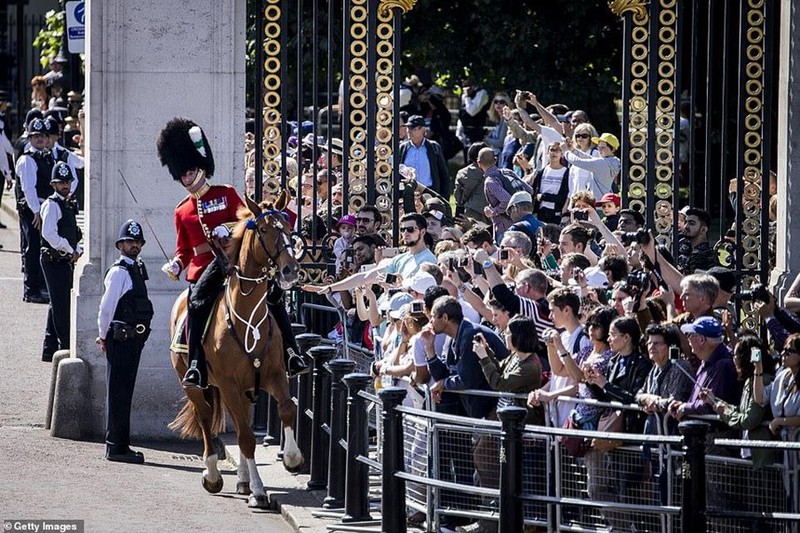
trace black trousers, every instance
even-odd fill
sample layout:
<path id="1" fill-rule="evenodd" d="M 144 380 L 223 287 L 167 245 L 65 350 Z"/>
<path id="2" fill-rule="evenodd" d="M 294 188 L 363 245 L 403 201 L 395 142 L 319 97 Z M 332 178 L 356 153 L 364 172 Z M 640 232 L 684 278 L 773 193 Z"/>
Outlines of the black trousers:
<path id="1" fill-rule="evenodd" d="M 106 341 L 106 352 L 107 362 L 106 377 L 107 387 L 106 410 L 106 443 L 111 453 L 125 453 L 130 443 L 130 417 L 132 400 L 141 354 L 144 344 L 139 338 L 122 341 L 115 341 L 109 332 Z"/>
<path id="2" fill-rule="evenodd" d="M 71 261 L 62 261 L 50 262 L 43 257 L 37 262 L 41 267 L 50 297 L 50 303 L 48 308 L 43 347 L 43 353 L 50 355 L 60 349 L 68 349 L 70 344 L 70 305 L 71 291 L 73 284 L 73 265 Z"/>
<path id="3" fill-rule="evenodd" d="M 39 259 L 41 244 L 41 240 L 40 231 L 33 226 L 34 214 L 27 206 L 18 206 L 18 210 L 21 233 L 21 249 L 23 264 L 23 274 L 24 296 L 34 296 L 39 295 L 40 291 L 44 288 L 45 284 Z"/>

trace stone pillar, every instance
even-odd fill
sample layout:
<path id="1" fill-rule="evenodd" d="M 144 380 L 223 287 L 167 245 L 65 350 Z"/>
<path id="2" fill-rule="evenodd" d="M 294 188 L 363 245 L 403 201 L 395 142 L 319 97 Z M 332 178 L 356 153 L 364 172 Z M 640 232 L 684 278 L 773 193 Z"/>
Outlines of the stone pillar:
<path id="1" fill-rule="evenodd" d="M 778 143 L 777 164 L 778 186 L 778 221 L 776 266 L 771 275 L 771 282 L 780 297 L 784 296 L 786 291 L 794 279 L 800 272 L 800 121 L 800 58 L 800 0 L 782 0 L 780 8 L 781 13 L 780 32 L 780 49 L 777 67 L 779 72 L 778 85 Z"/>
<path id="2" fill-rule="evenodd" d="M 119 255 L 114 246 L 118 229 L 128 217 L 141 221 L 147 242 L 142 256 L 150 275 L 148 289 L 155 308 L 153 331 L 142 355 L 133 402 L 131 428 L 134 438 L 161 438 L 174 436 L 165 426 L 175 416 L 182 391 L 169 359 L 169 316 L 174 299 L 187 287 L 186 281 L 172 282 L 159 271 L 165 260 L 155 239 L 154 232 L 171 258 L 176 243 L 172 209 L 186 195 L 157 160 L 156 137 L 167 120 L 180 115 L 192 119 L 204 129 L 211 145 L 216 163 L 215 183 L 231 183 L 241 190 L 244 182 L 245 2 L 234 0 L 147 0 L 139 1 L 109 0 L 87 3 L 87 85 L 86 248 L 77 270 L 72 309 L 72 357 L 84 361 L 88 368 L 89 393 L 85 400 L 82 435 L 98 437 L 104 434 L 105 358 L 94 342 L 97 335 L 97 311 L 103 288 L 103 275 Z M 123 173 L 139 203 L 135 203 L 121 180 Z"/>

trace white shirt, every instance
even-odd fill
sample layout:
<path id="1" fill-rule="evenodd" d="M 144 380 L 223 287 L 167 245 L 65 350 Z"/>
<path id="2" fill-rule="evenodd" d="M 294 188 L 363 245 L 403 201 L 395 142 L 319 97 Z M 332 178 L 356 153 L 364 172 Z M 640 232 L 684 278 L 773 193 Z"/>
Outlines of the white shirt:
<path id="1" fill-rule="evenodd" d="M 555 402 L 549 410 L 550 422 L 556 427 L 563 427 L 569 415 L 570 411 L 574 408 L 574 404 L 567 402 Z M 591 341 L 585 335 L 581 340 L 578 351 L 573 354 L 573 347 L 577 339 L 581 332 L 581 327 L 577 327 L 573 332 L 563 331 L 560 334 L 562 343 L 564 347 L 571 355 L 573 359 L 580 349 L 588 344 L 591 345 Z M 577 384 L 575 380 L 568 376 L 558 376 L 553 372 L 551 379 L 549 389 L 550 393 Z"/>
<path id="2" fill-rule="evenodd" d="M 62 216 L 61 208 L 55 200 L 48 198 L 42 203 L 40 208 L 41 222 L 41 237 L 47 241 L 50 246 L 60 252 L 71 255 L 75 252 L 81 253 L 81 249 L 78 245 L 74 250 L 65 237 L 59 236 L 57 225 Z"/>
<path id="3" fill-rule="evenodd" d="M 36 191 L 37 171 L 37 166 L 36 162 L 33 158 L 34 149 L 28 144 L 23 155 L 17 161 L 15 171 L 20 180 L 20 185 L 22 189 L 26 203 L 33 213 L 39 213 L 41 206 L 41 200 L 38 196 Z M 74 168 L 84 168 L 84 162 L 83 158 L 67 150 L 56 143 L 52 152 L 54 160 L 58 160 L 57 157 L 60 152 L 66 151 L 68 155 L 65 161 L 70 168 L 73 178 L 70 189 L 70 194 L 74 193 L 78 185 L 78 179 Z"/>
<path id="4" fill-rule="evenodd" d="M 100 304 L 98 314 L 98 324 L 99 338 L 105 339 L 114 315 L 116 311 L 117 304 L 124 294 L 133 288 L 132 280 L 128 272 L 120 266 L 115 265 L 110 268 L 105 277 L 104 282 L 104 292 Z M 133 260 L 125 256 L 120 256 L 121 260 L 130 265 L 134 264 Z"/>
<path id="5" fill-rule="evenodd" d="M 13 146 L 3 131 L 3 127 L 0 127 L 0 172 L 7 180 L 11 178 L 7 155 L 9 155 L 13 158 L 15 154 Z"/>

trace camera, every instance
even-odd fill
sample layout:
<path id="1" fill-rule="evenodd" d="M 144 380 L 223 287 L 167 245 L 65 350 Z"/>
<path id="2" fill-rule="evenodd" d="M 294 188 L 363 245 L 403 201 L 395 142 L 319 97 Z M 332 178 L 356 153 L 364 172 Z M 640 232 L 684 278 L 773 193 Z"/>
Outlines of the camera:
<path id="1" fill-rule="evenodd" d="M 669 358 L 673 360 L 677 360 L 680 359 L 681 353 L 680 348 L 677 346 L 670 346 L 669 351 Z"/>
<path id="2" fill-rule="evenodd" d="M 411 311 L 410 311 L 412 316 L 419 316 L 424 314 L 424 310 L 423 305 L 425 304 L 421 301 L 412 301 L 411 304 Z"/>
<path id="3" fill-rule="evenodd" d="M 579 221 L 588 221 L 588 212 L 581 210 L 573 210 L 572 212 L 573 218 L 574 220 Z"/>
<path id="4" fill-rule="evenodd" d="M 391 285 L 396 283 L 398 278 L 396 274 L 388 273 L 387 273 L 385 277 L 385 281 L 386 283 Z"/>
<path id="5" fill-rule="evenodd" d="M 650 234 L 646 229 L 642 228 L 634 232 L 622 232 L 620 235 L 620 241 L 623 245 L 627 246 L 635 242 L 641 245 L 645 245 L 650 243 Z"/>
<path id="6" fill-rule="evenodd" d="M 502 261 L 508 261 L 510 256 L 510 253 L 508 249 L 504 248 L 499 250 L 499 259 Z"/>
<path id="7" fill-rule="evenodd" d="M 754 301 L 760 301 L 766 304 L 770 302 L 770 293 L 766 286 L 760 283 L 751 284 L 750 290 L 740 292 L 739 297 L 741 300 Z"/>
<path id="8" fill-rule="evenodd" d="M 626 284 L 633 289 L 638 293 L 649 286 L 650 280 L 649 273 L 645 271 L 641 270 L 631 272 L 626 279 Z"/>

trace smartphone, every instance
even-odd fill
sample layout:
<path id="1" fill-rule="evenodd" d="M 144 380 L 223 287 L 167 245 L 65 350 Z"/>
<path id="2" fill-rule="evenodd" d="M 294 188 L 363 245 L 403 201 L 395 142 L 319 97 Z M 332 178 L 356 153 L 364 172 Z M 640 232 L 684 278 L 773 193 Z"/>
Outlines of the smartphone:
<path id="1" fill-rule="evenodd" d="M 464 268 L 466 268 L 469 264 L 469 258 L 465 256 L 463 256 L 458 258 L 458 266 Z"/>
<path id="2" fill-rule="evenodd" d="M 476 261 L 473 261 L 472 266 L 472 270 L 474 275 L 478 276 L 479 275 L 483 275 L 483 268 L 481 264 Z"/>
<path id="3" fill-rule="evenodd" d="M 387 273 L 385 277 L 385 281 L 386 283 L 391 285 L 396 283 L 398 278 L 397 279 L 397 274 Z"/>
<path id="4" fill-rule="evenodd" d="M 399 248 L 395 247 L 387 247 L 382 249 L 381 256 L 383 258 L 391 258 L 396 256 L 399 252 Z"/>
<path id="5" fill-rule="evenodd" d="M 412 301 L 411 304 L 411 314 L 415 316 L 419 316 L 424 314 L 424 307 L 423 309 L 424 303 L 421 301 Z"/>
<path id="6" fill-rule="evenodd" d="M 347 263 L 353 263 L 354 261 L 354 253 L 352 249 L 346 249 L 345 252 L 344 261 Z"/>
<path id="7" fill-rule="evenodd" d="M 451 258 L 448 259 L 447 264 L 447 269 L 452 272 L 453 271 L 455 270 L 455 266 L 456 264 L 455 259 L 451 257 Z"/>
<path id="8" fill-rule="evenodd" d="M 762 361 L 762 353 L 760 348 L 756 347 L 755 347 L 751 349 L 751 362 L 756 363 L 758 363 Z"/>
<path id="9" fill-rule="evenodd" d="M 500 249 L 499 254 L 499 259 L 502 261 L 508 261 L 510 256 L 509 250 L 507 249 Z"/>
<path id="10" fill-rule="evenodd" d="M 582 269 L 578 268 L 574 268 L 572 274 L 573 279 L 577 282 L 579 278 L 579 275 L 583 272 Z"/>
<path id="11" fill-rule="evenodd" d="M 681 352 L 679 347 L 677 346 L 671 346 L 669 349 L 669 355 L 670 359 L 675 360 L 681 359 L 680 358 Z"/>
<path id="12" fill-rule="evenodd" d="M 579 210 L 575 210 L 571 213 L 573 214 L 573 219 L 577 221 L 587 221 L 588 219 L 588 213 L 584 211 Z"/>

